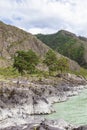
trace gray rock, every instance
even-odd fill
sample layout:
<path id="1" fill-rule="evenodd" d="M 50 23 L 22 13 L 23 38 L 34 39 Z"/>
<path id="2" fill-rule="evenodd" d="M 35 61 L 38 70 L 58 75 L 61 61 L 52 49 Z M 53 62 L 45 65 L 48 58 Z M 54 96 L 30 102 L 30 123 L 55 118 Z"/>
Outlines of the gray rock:
<path id="1" fill-rule="evenodd" d="M 83 125 L 85 126 L 81 126 L 77 128 L 73 128 L 72 130 L 87 130 L 87 125 Z"/>
<path id="2" fill-rule="evenodd" d="M 29 123 L 29 120 L 31 120 L 30 115 L 51 114 L 49 113 L 55 112 L 55 111 L 52 106 L 53 103 L 58 102 L 65 101 L 69 98 L 66 97 L 77 95 L 75 94 L 78 94 L 78 90 L 80 90 L 84 88 L 78 86 L 76 87 L 73 85 L 72 84 L 71 80 L 67 83 L 66 79 L 62 80 L 60 84 L 49 84 L 51 83 L 46 84 L 44 81 L 40 83 L 38 82 L 33 82 L 25 81 L 5 83 L 6 82 L 1 83 L 0 90 L 0 128 L 3 128 L 8 127 L 9 130 L 13 125 L 14 125 L 18 126 L 22 124 Z M 52 125 L 53 120 L 49 123 L 48 124 L 46 120 L 46 125 L 50 127 L 51 130 L 51 127 L 61 129 L 63 129 L 67 128 L 67 123 L 65 128 L 64 123 L 62 120 L 60 126 L 62 126 L 63 127 L 59 127 L 59 124 L 55 121 L 53 121 L 57 124 L 57 128 L 53 123 Z M 81 80 L 85 80 L 83 79 L 81 78 Z M 17 128 L 20 129 L 20 127 Z M 41 128 L 42 130 L 42 125 Z"/>
<path id="3" fill-rule="evenodd" d="M 0 130 L 68 130 L 66 129 L 70 130 L 68 129 L 72 127 L 71 126 L 63 120 L 57 120 L 59 121 L 55 120 L 48 120 L 44 119 L 46 120 L 39 122 L 41 123 L 35 124 L 37 123 L 25 124 L 20 126 L 16 125 L 17 126 L 8 127 L 1 129 Z"/>

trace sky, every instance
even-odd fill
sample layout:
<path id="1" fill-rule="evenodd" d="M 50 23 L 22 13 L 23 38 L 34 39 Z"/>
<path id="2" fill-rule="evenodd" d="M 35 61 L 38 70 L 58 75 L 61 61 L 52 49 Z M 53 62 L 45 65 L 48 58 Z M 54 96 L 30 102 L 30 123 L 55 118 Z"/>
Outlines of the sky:
<path id="1" fill-rule="evenodd" d="M 66 30 L 75 33 L 76 35 L 87 36 L 87 0 L 0 0 L 0 20 L 6 23 L 7 24 L 13 25 L 20 28 L 33 34 L 41 33 L 45 34 L 49 34 L 54 33 L 60 30 Z"/>

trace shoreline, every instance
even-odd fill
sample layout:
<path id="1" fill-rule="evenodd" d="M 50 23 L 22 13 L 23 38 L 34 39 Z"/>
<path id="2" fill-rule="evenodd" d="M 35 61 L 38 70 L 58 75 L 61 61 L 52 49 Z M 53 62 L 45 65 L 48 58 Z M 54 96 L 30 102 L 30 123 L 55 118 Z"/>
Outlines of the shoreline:
<path id="1" fill-rule="evenodd" d="M 23 124 L 30 123 L 34 122 L 34 118 L 36 118 L 36 116 L 31 116 L 29 115 L 34 115 L 49 114 L 56 111 L 52 107 L 54 103 L 63 102 L 67 100 L 68 100 L 69 97 L 73 96 L 78 95 L 79 92 L 86 88 L 87 88 L 86 82 L 84 79 L 85 83 L 86 84 L 80 85 L 75 86 L 76 83 L 74 84 L 73 85 L 70 80 L 70 83 L 66 83 L 64 79 L 64 81 L 62 80 L 61 84 L 56 85 L 48 84 L 47 84 L 43 82 L 36 82 L 38 83 L 30 82 L 29 81 L 26 83 L 21 81 L 17 87 L 17 82 L 10 84 L 6 83 L 2 85 L 4 86 L 1 88 L 0 89 L 3 90 L 3 93 L 1 97 L 2 100 L 0 100 L 1 104 L 0 105 L 0 121 L 1 127 L 2 129 L 7 128 L 13 126 L 20 126 Z M 40 119 L 41 117 L 37 116 L 40 117 L 36 120 L 40 122 L 41 124 L 41 120 L 44 120 L 44 118 Z M 1 101 L 7 102 L 6 103 L 6 104 L 2 102 Z M 71 82 L 71 86 L 70 84 Z M 16 88 L 15 86 L 16 84 Z M 82 80 L 83 82 L 83 79 Z M 8 99 L 10 100 L 7 100 Z"/>

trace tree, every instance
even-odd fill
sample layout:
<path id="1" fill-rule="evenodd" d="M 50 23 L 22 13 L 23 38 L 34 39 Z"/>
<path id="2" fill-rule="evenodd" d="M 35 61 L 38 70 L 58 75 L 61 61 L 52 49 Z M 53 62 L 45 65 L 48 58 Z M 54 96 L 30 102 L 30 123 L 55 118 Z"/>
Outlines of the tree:
<path id="1" fill-rule="evenodd" d="M 50 50 L 46 53 L 45 58 L 43 62 L 47 65 L 49 69 L 49 73 L 54 72 L 52 71 L 56 71 L 57 67 L 56 64 L 57 66 L 57 57 L 55 53 L 51 50 Z"/>
<path id="2" fill-rule="evenodd" d="M 69 69 L 69 66 L 68 59 L 67 59 L 63 57 L 62 57 L 58 60 L 57 65 L 57 70 L 60 70 L 62 74 L 63 71 L 65 71 Z"/>
<path id="3" fill-rule="evenodd" d="M 25 71 L 29 73 L 30 73 L 34 72 L 36 67 L 35 66 L 39 63 L 39 59 L 37 55 L 35 54 L 36 53 L 31 50 L 27 51 L 21 51 L 23 50 L 19 51 L 18 51 L 15 53 L 13 67 L 15 67 L 19 72 L 19 73 L 23 74 Z"/>

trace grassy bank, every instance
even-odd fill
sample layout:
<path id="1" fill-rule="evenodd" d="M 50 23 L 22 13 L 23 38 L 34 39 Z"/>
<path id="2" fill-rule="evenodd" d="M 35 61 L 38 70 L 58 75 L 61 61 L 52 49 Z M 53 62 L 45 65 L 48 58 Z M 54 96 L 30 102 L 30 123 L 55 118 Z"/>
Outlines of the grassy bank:
<path id="1" fill-rule="evenodd" d="M 46 71 L 36 70 L 34 73 L 30 74 L 26 74 L 26 73 L 22 75 L 15 69 L 12 67 L 8 67 L 6 68 L 0 68 L 0 77 L 1 81 L 3 79 L 15 78 L 20 77 L 25 77 L 31 79 L 36 79 L 40 81 L 44 78 L 55 77 L 59 72 L 60 74 L 60 71 L 55 73 L 56 72 L 52 73 L 51 72 L 51 76 L 48 71 Z M 69 73 L 83 76 L 83 77 L 87 78 L 87 69 L 85 69 L 81 68 L 80 71 L 68 71 L 70 70 L 62 72 L 63 73 Z"/>

